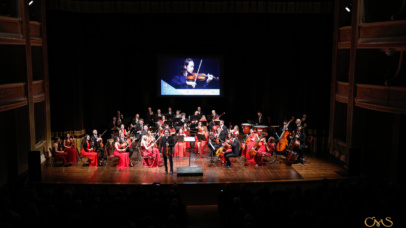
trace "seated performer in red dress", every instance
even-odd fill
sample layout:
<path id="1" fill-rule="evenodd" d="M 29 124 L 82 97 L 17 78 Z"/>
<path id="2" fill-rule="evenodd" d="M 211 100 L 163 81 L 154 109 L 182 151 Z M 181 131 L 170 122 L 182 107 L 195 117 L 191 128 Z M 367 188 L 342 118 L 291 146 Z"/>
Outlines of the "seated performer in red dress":
<path id="1" fill-rule="evenodd" d="M 276 147 L 275 142 L 275 138 L 271 136 L 268 140 L 269 141 L 265 142 L 265 138 L 262 138 L 263 142 L 262 146 L 259 149 L 255 157 L 255 161 L 257 166 L 262 166 L 263 164 L 263 157 L 268 156 L 272 156 L 272 155 L 274 152 Z"/>
<path id="2" fill-rule="evenodd" d="M 143 157 L 152 156 L 152 158 L 147 158 L 143 160 L 143 165 L 147 166 L 148 167 L 157 167 L 159 162 L 160 158 L 159 150 L 155 147 L 156 143 L 155 140 L 151 140 L 150 133 L 150 132 L 146 135 L 142 136 L 141 141 L 141 148 L 143 156 Z"/>
<path id="3" fill-rule="evenodd" d="M 124 133 L 125 137 L 127 134 L 127 130 L 125 128 L 124 124 L 121 124 L 120 126 L 119 135 L 122 133 Z"/>
<path id="4" fill-rule="evenodd" d="M 64 147 L 64 151 L 68 153 L 68 161 L 73 163 L 74 161 L 75 163 L 78 161 L 77 154 L 77 150 L 75 146 L 74 138 L 69 135 L 71 134 L 67 133 L 65 138 L 63 142 Z"/>
<path id="5" fill-rule="evenodd" d="M 253 146 L 257 143 L 258 137 L 257 132 L 256 134 L 252 128 L 250 130 L 250 135 L 248 137 L 248 143 L 246 140 L 246 148 L 242 155 L 246 157 L 247 161 L 255 162 L 255 157 L 251 157 L 249 152 Z"/>
<path id="6" fill-rule="evenodd" d="M 174 156 L 177 157 L 185 157 L 186 153 L 186 145 L 184 141 L 179 141 L 178 143 L 177 141 L 174 147 Z M 178 134 L 175 135 L 179 136 L 183 136 L 186 137 L 186 134 L 184 133 L 182 128 L 180 128 Z"/>
<path id="7" fill-rule="evenodd" d="M 118 163 L 116 167 L 119 168 L 126 168 L 130 166 L 130 161 L 129 154 L 126 150 L 128 146 L 129 145 L 125 142 L 122 144 L 120 144 L 120 140 L 119 137 L 115 137 L 114 150 L 114 156 L 119 157 L 119 159 Z"/>
<path id="8" fill-rule="evenodd" d="M 70 164 L 69 164 L 67 159 L 68 155 L 68 153 L 64 151 L 63 146 L 59 137 L 58 138 L 57 136 L 56 141 L 53 145 L 53 154 L 51 155 L 58 157 L 62 157 L 64 161 L 64 166 L 66 167 L 72 165 Z"/>
<path id="9" fill-rule="evenodd" d="M 89 135 L 86 135 L 82 146 L 81 153 L 83 156 L 88 157 L 89 161 L 89 165 L 90 167 L 94 167 L 101 166 L 101 164 L 99 164 L 99 160 L 98 155 L 96 152 L 95 153 L 93 147 L 92 142 Z"/>
<path id="10" fill-rule="evenodd" d="M 205 140 L 202 140 L 197 143 L 198 147 L 198 151 L 199 155 L 203 156 L 204 152 L 204 149 L 208 142 L 209 135 L 208 131 L 207 126 L 201 126 L 201 128 L 197 128 L 200 130 L 198 130 L 198 134 L 203 134 L 205 136 Z M 200 121 L 199 124 L 201 125 Z"/>
<path id="11" fill-rule="evenodd" d="M 232 133 L 236 136 L 234 137 L 239 138 L 239 129 L 238 125 L 235 125 L 232 131 Z"/>

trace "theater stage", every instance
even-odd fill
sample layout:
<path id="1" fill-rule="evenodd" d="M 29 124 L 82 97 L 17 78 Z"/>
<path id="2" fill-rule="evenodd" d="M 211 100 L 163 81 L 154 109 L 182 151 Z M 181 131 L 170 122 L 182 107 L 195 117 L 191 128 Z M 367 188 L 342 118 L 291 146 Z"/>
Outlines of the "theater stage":
<path id="1" fill-rule="evenodd" d="M 69 167 L 63 167 L 61 162 L 57 162 L 52 165 L 49 160 L 42 168 L 42 183 L 95 184 L 139 184 L 146 185 L 155 183 L 166 184 L 171 184 L 175 183 L 179 184 L 230 183 L 259 183 L 264 182 L 289 181 L 332 179 L 343 178 L 340 174 L 346 171 L 337 163 L 309 155 L 305 158 L 311 163 L 286 165 L 281 155 L 277 158 L 283 163 L 275 162 L 272 164 L 268 163 L 274 158 L 265 158 L 265 165 L 256 167 L 254 163 L 245 164 L 244 159 L 232 158 L 232 168 L 228 168 L 219 161 L 216 161 L 217 166 L 213 165 L 208 162 L 211 159 L 198 157 L 195 153 L 191 153 L 190 160 L 188 157 L 182 158 L 174 158 L 174 175 L 165 175 L 164 171 L 163 162 L 160 167 L 152 168 L 144 167 L 141 161 L 137 161 L 137 150 L 133 155 L 134 167 L 119 169 L 115 167 L 117 160 L 111 159 L 101 167 L 93 167 L 83 166 L 82 160 Z M 201 166 L 203 170 L 203 176 L 177 176 L 177 167 L 183 167 L 186 166 Z"/>

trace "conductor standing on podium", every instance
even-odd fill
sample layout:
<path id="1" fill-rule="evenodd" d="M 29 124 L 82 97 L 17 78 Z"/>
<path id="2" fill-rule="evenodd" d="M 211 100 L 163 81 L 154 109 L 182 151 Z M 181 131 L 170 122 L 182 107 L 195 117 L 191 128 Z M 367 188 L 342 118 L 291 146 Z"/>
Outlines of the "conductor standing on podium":
<path id="1" fill-rule="evenodd" d="M 169 174 L 168 173 L 167 160 L 167 158 L 169 158 L 170 168 L 170 174 L 173 174 L 173 158 L 172 160 L 173 154 L 173 146 L 175 145 L 174 142 L 173 138 L 170 136 L 170 132 L 169 129 L 165 129 L 164 132 L 164 136 L 161 140 L 160 147 L 159 145 L 159 150 L 163 155 L 165 170 L 165 175 Z"/>

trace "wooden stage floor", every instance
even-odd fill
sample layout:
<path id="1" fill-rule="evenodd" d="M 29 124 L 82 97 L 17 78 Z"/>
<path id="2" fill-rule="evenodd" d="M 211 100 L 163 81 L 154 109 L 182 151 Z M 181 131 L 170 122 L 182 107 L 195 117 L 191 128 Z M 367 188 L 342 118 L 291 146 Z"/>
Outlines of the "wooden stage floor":
<path id="1" fill-rule="evenodd" d="M 181 158 L 174 158 L 174 175 L 164 175 L 164 167 L 151 168 L 143 167 L 142 162 L 138 162 L 136 157 L 137 151 L 133 154 L 134 167 L 119 169 L 115 168 L 116 162 L 113 158 L 106 164 L 100 167 L 93 167 L 83 166 L 82 162 L 68 167 L 63 167 L 59 161 L 53 166 L 47 162 L 41 169 L 41 183 L 66 184 L 120 184 L 149 185 L 154 183 L 167 184 L 213 184 L 236 183 L 255 183 L 310 180 L 335 179 L 340 179 L 344 177 L 339 174 L 346 172 L 341 166 L 333 162 L 312 156 L 308 154 L 307 159 L 310 163 L 300 164 L 294 164 L 288 167 L 282 160 L 282 163 L 277 162 L 272 164 L 268 162 L 263 166 L 256 167 L 252 162 L 247 165 L 242 162 L 240 163 L 237 158 L 232 158 L 232 168 L 227 168 L 219 160 L 216 167 L 208 163 L 209 158 L 200 158 L 195 153 L 191 153 L 189 165 L 189 157 Z M 177 176 L 176 169 L 181 166 L 201 166 L 203 170 L 203 176 Z M 265 161 L 271 161 L 268 157 Z"/>

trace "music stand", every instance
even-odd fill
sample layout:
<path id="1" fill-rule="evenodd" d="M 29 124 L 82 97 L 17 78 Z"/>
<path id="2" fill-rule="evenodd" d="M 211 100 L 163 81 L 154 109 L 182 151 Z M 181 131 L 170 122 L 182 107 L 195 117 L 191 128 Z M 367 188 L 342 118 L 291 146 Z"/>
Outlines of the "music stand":
<path id="1" fill-rule="evenodd" d="M 195 142 L 195 137 L 184 137 L 184 142 L 191 142 L 189 143 L 194 142 Z M 190 156 L 192 152 L 193 149 L 194 151 L 194 147 L 189 153 L 189 167 L 190 165 L 190 157 L 192 156 Z"/>
<path id="2" fill-rule="evenodd" d="M 213 151 L 210 156 L 210 160 L 205 163 L 206 164 L 214 164 L 217 168 L 217 164 L 213 157 L 214 153 L 216 153 L 214 146 L 211 144 L 211 139 L 209 139 L 208 145 L 212 147 L 213 149 Z"/>
<path id="3" fill-rule="evenodd" d="M 181 142 L 185 141 L 184 140 L 184 136 L 178 136 L 176 135 L 171 137 L 174 139 L 175 145 L 176 147 L 176 143 Z M 179 151 L 179 143 L 178 145 L 178 153 Z"/>
<path id="4" fill-rule="evenodd" d="M 206 136 L 203 134 L 196 134 L 198 142 L 199 141 L 206 141 Z M 199 155 L 199 157 L 204 158 L 206 157 L 203 155 Z"/>

